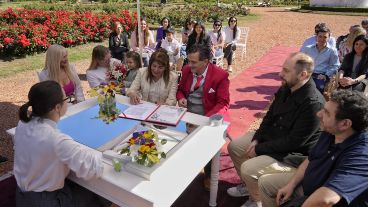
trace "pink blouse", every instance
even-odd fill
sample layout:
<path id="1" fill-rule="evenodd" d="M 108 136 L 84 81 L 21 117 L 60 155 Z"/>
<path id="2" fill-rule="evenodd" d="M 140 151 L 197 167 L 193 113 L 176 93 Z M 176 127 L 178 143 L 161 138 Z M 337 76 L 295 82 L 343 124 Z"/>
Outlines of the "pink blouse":
<path id="1" fill-rule="evenodd" d="M 63 86 L 64 91 L 67 97 L 68 96 L 69 96 L 73 94 L 75 90 L 74 82 L 72 81 L 69 82 L 69 83 Z"/>

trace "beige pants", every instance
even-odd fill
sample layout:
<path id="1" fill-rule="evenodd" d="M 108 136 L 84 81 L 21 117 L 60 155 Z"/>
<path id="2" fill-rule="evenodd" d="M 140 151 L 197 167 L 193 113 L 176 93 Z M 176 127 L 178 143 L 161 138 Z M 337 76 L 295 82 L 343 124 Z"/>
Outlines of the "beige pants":
<path id="1" fill-rule="evenodd" d="M 285 186 L 295 173 L 276 173 L 278 174 L 273 174 L 265 175 L 260 177 L 258 183 L 262 205 L 265 207 L 277 207 L 276 200 L 277 194 L 279 189 Z M 292 194 L 291 199 L 294 198 L 301 197 L 299 196 L 304 196 L 303 190 L 301 186 L 298 186 L 294 191 L 293 196 Z"/>
<path id="2" fill-rule="evenodd" d="M 248 133 L 234 140 L 228 145 L 228 151 L 231 158 L 233 162 L 238 174 L 247 187 L 249 192 L 252 199 L 256 201 L 260 201 L 261 199 L 259 194 L 258 185 L 258 180 L 261 176 L 278 173 L 290 172 L 294 172 L 295 168 L 284 163 L 280 162 L 269 156 L 263 155 L 248 159 L 245 153 L 247 149 L 251 142 L 251 140 L 255 133 Z"/>

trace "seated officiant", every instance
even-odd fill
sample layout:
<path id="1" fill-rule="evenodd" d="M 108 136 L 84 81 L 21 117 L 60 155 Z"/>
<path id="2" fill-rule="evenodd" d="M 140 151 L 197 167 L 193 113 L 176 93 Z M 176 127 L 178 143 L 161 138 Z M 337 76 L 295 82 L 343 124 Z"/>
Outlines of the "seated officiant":
<path id="1" fill-rule="evenodd" d="M 225 119 L 228 120 L 228 111 L 230 98 L 229 91 L 229 84 L 228 73 L 219 67 L 209 62 L 211 59 L 211 48 L 204 45 L 193 45 L 188 51 L 188 63 L 182 70 L 182 77 L 178 87 L 178 91 L 176 95 L 179 105 L 179 106 L 188 108 L 188 111 L 194 113 L 206 116 L 210 116 L 216 114 L 223 114 Z M 210 163 L 205 166 L 205 176 L 204 185 L 206 189 L 209 189 L 210 181 L 210 174 L 211 166 Z"/>
<path id="2" fill-rule="evenodd" d="M 68 106 L 67 102 L 68 98 L 59 83 L 51 80 L 47 80 L 36 84 L 32 86 L 28 94 L 28 102 L 21 106 L 19 112 L 19 121 L 15 131 L 14 140 L 14 175 L 17 183 L 16 192 L 16 207 L 36 207 L 43 206 L 66 207 L 96 207 L 111 206 L 110 202 L 66 179 L 70 171 L 74 172 L 76 176 L 87 180 L 99 178 L 103 174 L 104 168 L 102 161 L 102 153 L 91 149 L 73 140 L 73 138 L 60 132 L 57 125 L 61 117 L 65 115 Z"/>
<path id="3" fill-rule="evenodd" d="M 134 80 L 129 89 L 127 89 L 127 95 L 130 99 L 130 104 L 139 104 L 141 100 L 151 102 L 157 104 L 176 105 L 177 80 L 177 76 L 175 72 L 170 71 L 169 56 L 165 49 L 159 49 L 152 54 L 149 63 L 148 68 L 140 68 Z"/>

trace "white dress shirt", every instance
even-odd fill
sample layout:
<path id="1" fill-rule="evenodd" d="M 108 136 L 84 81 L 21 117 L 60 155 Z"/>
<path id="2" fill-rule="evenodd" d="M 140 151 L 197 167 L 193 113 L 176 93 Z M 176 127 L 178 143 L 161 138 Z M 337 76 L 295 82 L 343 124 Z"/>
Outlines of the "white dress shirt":
<path id="1" fill-rule="evenodd" d="M 162 42 L 161 47 L 166 50 L 167 50 L 170 60 L 171 63 L 176 63 L 176 62 L 179 58 L 180 52 L 179 54 L 180 47 L 180 43 L 175 39 L 173 39 L 170 43 L 166 38 L 162 40 Z M 175 56 L 174 54 L 177 50 L 178 52 Z"/>
<path id="2" fill-rule="evenodd" d="M 19 121 L 15 132 L 14 141 L 14 173 L 17 183 L 21 190 L 38 192 L 47 191 L 54 191 L 63 188 L 65 179 L 70 170 L 74 171 L 77 177 L 88 179 L 100 177 L 103 172 L 102 153 L 91 149 L 74 141 L 74 140 L 69 136 L 58 131 L 56 122 L 48 119 L 43 119 L 35 116 L 30 122 L 26 123 Z"/>
<path id="3" fill-rule="evenodd" d="M 98 67 L 97 69 L 93 69 L 89 70 L 86 71 L 86 77 L 90 87 L 93 88 L 102 84 L 107 84 L 108 82 L 107 78 L 107 74 L 106 74 L 108 69 L 104 67 Z"/>

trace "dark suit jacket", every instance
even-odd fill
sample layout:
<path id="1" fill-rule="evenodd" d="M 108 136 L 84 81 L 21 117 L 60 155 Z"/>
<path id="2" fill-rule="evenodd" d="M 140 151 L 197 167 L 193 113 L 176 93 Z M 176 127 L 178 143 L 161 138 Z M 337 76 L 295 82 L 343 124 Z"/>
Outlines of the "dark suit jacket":
<path id="1" fill-rule="evenodd" d="M 317 141 L 320 134 L 319 120 L 316 114 L 324 105 L 324 99 L 321 93 L 316 88 L 314 81 L 311 78 L 306 84 L 291 94 L 289 89 L 286 87 L 281 87 L 275 95 L 275 99 L 271 105 L 259 128 L 256 132 L 253 138 L 259 141 L 255 148 L 255 150 L 257 155 L 268 155 L 278 160 L 282 161 L 287 156 L 293 156 L 294 154 L 307 155 L 309 151 Z M 294 165 L 300 164 L 299 162 Z"/>
<path id="2" fill-rule="evenodd" d="M 117 59 L 122 60 L 124 56 L 124 53 L 128 52 L 130 49 L 129 41 L 128 39 L 128 35 L 124 32 L 123 31 L 120 35 L 120 44 L 116 44 L 114 40 L 114 38 L 118 35 L 114 32 L 112 32 L 109 37 L 109 48 L 111 52 L 112 57 Z"/>
<path id="3" fill-rule="evenodd" d="M 207 72 L 204 83 L 203 90 L 203 104 L 206 116 L 210 116 L 217 113 L 224 114 L 225 120 L 229 121 L 228 111 L 230 99 L 229 88 L 229 84 L 228 73 L 223 70 L 215 65 L 209 62 Z M 182 77 L 178 87 L 177 94 L 176 93 L 177 100 L 184 98 L 188 98 L 193 80 L 193 75 L 188 64 L 182 70 Z"/>

